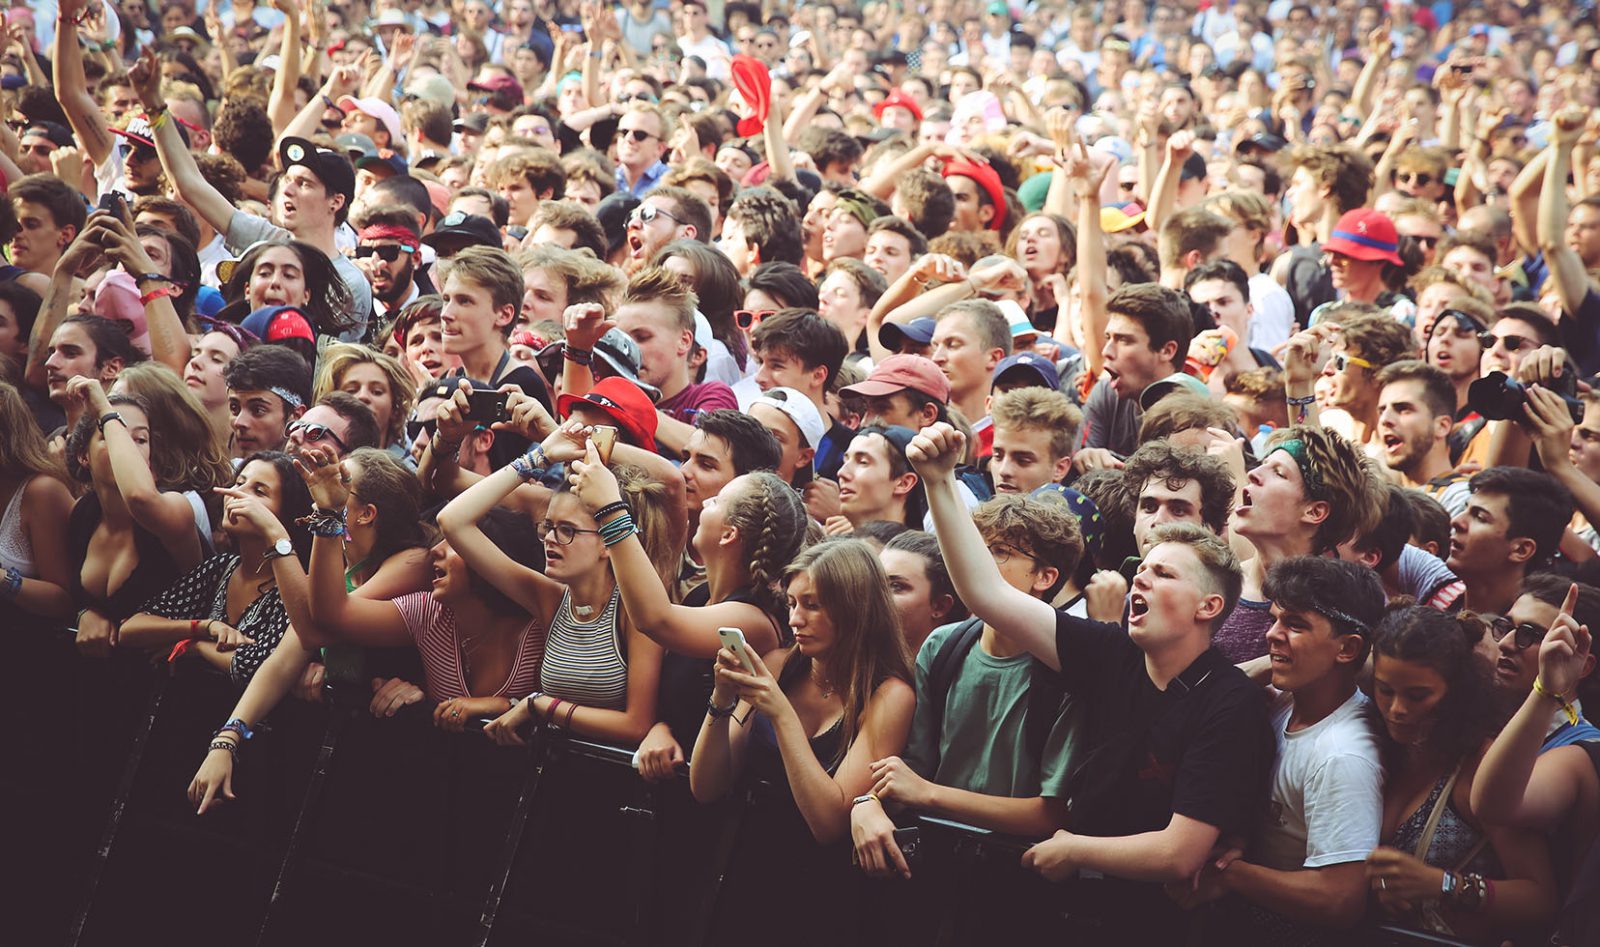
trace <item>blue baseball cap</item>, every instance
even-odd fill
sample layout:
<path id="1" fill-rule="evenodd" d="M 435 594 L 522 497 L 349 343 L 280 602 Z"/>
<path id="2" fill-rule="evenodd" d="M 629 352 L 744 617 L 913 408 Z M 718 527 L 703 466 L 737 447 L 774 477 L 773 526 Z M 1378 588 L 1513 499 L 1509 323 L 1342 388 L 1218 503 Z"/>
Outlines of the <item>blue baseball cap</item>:
<path id="1" fill-rule="evenodd" d="M 880 329 L 878 337 L 881 344 L 892 352 L 898 352 L 907 340 L 918 345 L 927 345 L 931 343 L 937 321 L 931 317 L 920 317 L 904 323 L 885 322 Z"/>
<path id="2" fill-rule="evenodd" d="M 1051 360 L 1032 352 L 1023 352 L 1008 356 L 998 364 L 992 376 L 992 387 L 997 386 L 1009 374 L 1012 379 L 1022 381 L 1024 387 L 1042 387 L 1058 391 L 1060 387 L 1060 378 L 1055 366 Z"/>

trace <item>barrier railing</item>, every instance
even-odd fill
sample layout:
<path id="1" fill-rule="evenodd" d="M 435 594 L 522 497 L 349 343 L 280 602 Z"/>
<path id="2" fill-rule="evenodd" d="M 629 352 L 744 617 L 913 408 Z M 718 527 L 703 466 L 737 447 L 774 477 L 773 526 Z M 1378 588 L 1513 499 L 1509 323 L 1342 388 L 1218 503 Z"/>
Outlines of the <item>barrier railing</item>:
<path id="1" fill-rule="evenodd" d="M 479 734 L 451 735 L 435 729 L 420 706 L 389 719 L 374 719 L 361 707 L 285 701 L 242 752 L 233 783 L 237 798 L 198 818 L 184 795 L 214 727 L 230 710 L 237 692 L 227 679 L 192 665 L 173 672 L 141 660 L 85 661 L 60 640 L 31 643 L 22 651 L 31 672 L 12 700 L 60 709 L 42 719 L 0 715 L 0 812 L 11 866 L 27 866 L 23 884 L 0 887 L 0 942 L 84 946 L 128 943 L 285 945 L 397 943 L 483 947 L 516 944 L 703 944 L 721 910 L 719 890 L 749 796 L 712 807 L 694 803 L 684 778 L 654 785 L 637 778 L 628 751 L 541 731 L 528 749 L 497 748 Z M 866 928 L 893 934 L 889 942 L 929 945 L 1008 942 L 1022 937 L 1066 944 L 1115 925 L 1019 865 L 1028 842 L 943 819 L 918 818 L 911 883 L 874 883 Z M 1359 942 L 1401 945 L 1451 943 L 1387 927 L 1365 931 Z"/>

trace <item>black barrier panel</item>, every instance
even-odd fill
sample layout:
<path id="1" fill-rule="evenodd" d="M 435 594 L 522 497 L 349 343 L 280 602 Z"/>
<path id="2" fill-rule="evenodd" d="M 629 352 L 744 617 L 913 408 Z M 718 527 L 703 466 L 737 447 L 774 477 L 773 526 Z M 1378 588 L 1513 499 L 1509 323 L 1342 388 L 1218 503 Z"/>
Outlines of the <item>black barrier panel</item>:
<path id="1" fill-rule="evenodd" d="M 751 926 L 740 858 L 760 872 L 791 866 L 833 864 L 836 850 L 767 847 L 774 826 L 792 835 L 794 827 L 761 806 L 772 786 L 713 807 L 695 804 L 683 778 L 652 787 L 632 772 L 627 752 L 541 732 L 531 749 L 498 749 L 477 732 L 451 736 L 434 729 L 420 706 L 394 719 L 374 720 L 363 711 L 286 701 L 243 753 L 234 784 L 240 798 L 203 817 L 194 816 L 184 796 L 216 721 L 224 719 L 236 695 L 227 679 L 193 665 L 169 679 L 141 663 L 90 663 L 57 649 L 67 680 L 79 673 L 102 684 L 98 697 L 85 696 L 92 716 L 122 707 L 116 726 L 86 734 L 65 720 L 52 740 L 29 742 L 15 718 L 0 718 L 6 746 L 58 758 L 114 782 L 62 793 L 64 808 L 90 797 L 108 799 L 99 822 L 69 836 L 109 840 L 103 864 L 86 852 L 63 874 L 29 876 L 12 904 L 47 898 L 50 884 L 90 893 L 77 942 L 66 940 L 59 906 L 0 916 L 0 943 L 276 945 L 425 944 L 436 947 L 543 944 L 578 945 L 754 943 L 966 945 L 996 943 L 1083 944 L 1116 941 L 1116 925 L 1092 882 L 1053 886 L 1018 864 L 1028 843 L 938 819 L 904 819 L 919 831 L 913 881 L 871 882 L 849 869 L 837 874 L 844 893 L 835 904 L 795 899 L 788 888 L 762 893 L 785 908 Z M 1352 942 L 1407 947 L 1454 942 L 1396 929 L 1373 927 Z M 51 799 L 10 771 L 0 783 L 9 798 Z M 152 718 L 136 701 L 159 695 Z M 110 760 L 87 760 L 89 746 L 104 751 Z M 110 746 L 107 732 L 121 733 L 126 745 Z M 12 811 L 7 828 L 27 822 Z"/>

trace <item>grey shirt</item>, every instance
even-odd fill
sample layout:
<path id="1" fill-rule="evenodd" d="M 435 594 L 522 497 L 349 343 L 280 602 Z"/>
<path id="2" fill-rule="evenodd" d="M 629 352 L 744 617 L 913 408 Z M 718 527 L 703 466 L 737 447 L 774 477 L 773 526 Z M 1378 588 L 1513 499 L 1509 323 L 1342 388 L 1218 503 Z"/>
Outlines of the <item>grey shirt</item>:
<path id="1" fill-rule="evenodd" d="M 1132 453 L 1136 447 L 1142 413 L 1136 400 L 1122 398 L 1115 391 L 1108 377 L 1103 377 L 1095 383 L 1084 405 L 1084 447 L 1103 448 L 1124 457 Z"/>
<path id="2" fill-rule="evenodd" d="M 364 273 L 347 257 L 336 253 L 330 257 L 337 274 L 346 287 L 352 301 L 352 325 L 337 337 L 342 341 L 360 341 L 364 336 L 373 305 L 371 287 Z M 266 220 L 237 210 L 229 223 L 225 239 L 228 250 L 240 254 L 258 242 L 284 242 L 296 238 L 293 233 Z"/>

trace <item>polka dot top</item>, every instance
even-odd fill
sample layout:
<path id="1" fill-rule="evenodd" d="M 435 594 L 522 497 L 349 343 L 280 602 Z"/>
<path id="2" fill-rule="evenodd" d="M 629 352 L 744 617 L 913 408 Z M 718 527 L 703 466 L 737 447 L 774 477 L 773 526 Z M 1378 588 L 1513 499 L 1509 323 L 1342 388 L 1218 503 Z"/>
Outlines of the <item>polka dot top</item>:
<path id="1" fill-rule="evenodd" d="M 177 620 L 214 620 L 227 622 L 227 583 L 241 562 L 237 555 L 223 554 L 206 559 L 145 605 L 141 610 L 162 618 Z M 255 643 L 240 646 L 233 654 L 229 675 L 241 686 L 246 684 L 282 639 L 291 622 L 277 589 L 274 585 L 249 604 L 235 627 Z"/>

